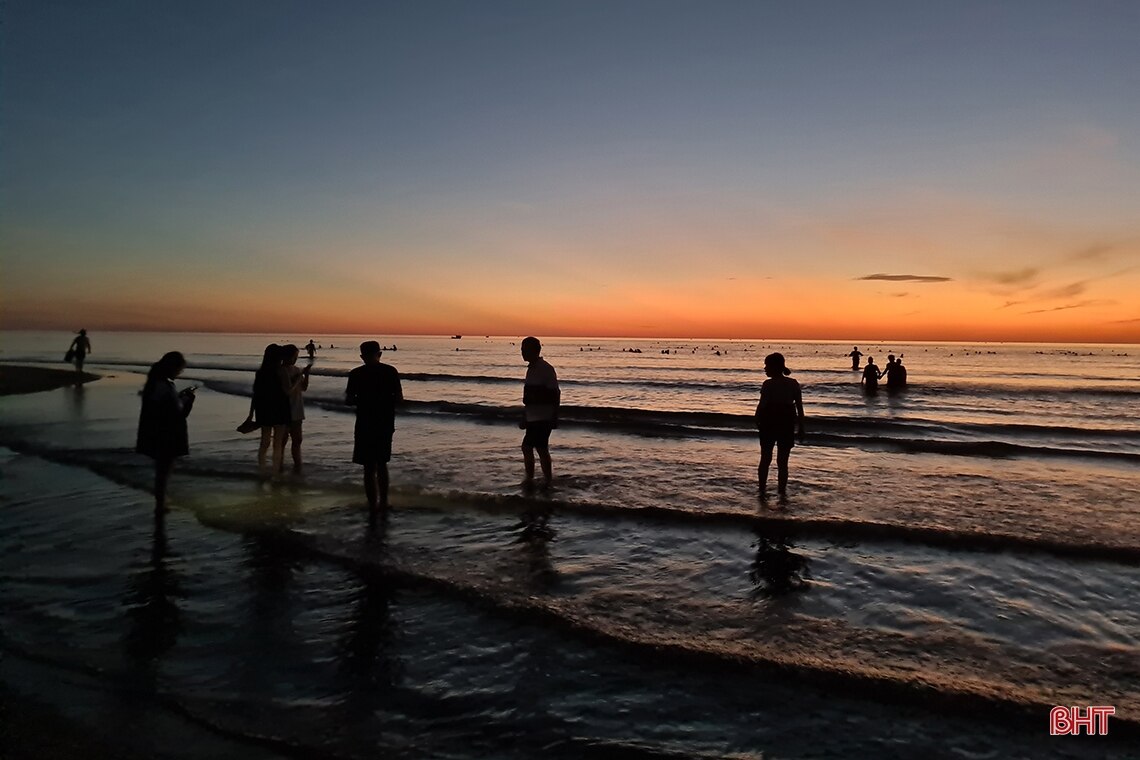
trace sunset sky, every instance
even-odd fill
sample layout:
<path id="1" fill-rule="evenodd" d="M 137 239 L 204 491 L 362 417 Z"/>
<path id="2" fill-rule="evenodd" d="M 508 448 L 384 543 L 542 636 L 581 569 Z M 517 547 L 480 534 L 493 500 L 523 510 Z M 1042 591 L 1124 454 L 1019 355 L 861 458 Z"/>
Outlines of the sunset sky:
<path id="1" fill-rule="evenodd" d="M 9 328 L 233 330 L 306 333 L 435 333 L 854 339 L 1140 341 L 1140 2 L 1075 1 L 819 2 L 635 1 L 196 2 L 8 0 L 0 9 L 0 325 Z"/>

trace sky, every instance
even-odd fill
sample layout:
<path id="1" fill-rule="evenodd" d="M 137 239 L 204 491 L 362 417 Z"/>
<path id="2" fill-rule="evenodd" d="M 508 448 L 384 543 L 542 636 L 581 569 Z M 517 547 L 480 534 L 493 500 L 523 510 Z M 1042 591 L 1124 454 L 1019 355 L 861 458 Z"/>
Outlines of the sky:
<path id="1" fill-rule="evenodd" d="M 1089 0 L 882 2 L 656 0 L 213 2 L 7 0 L 0 7 L 0 322 L 3 329 L 184 330 L 322 334 L 454 334 L 1099 342 L 1140 341 L 1140 2 Z"/>

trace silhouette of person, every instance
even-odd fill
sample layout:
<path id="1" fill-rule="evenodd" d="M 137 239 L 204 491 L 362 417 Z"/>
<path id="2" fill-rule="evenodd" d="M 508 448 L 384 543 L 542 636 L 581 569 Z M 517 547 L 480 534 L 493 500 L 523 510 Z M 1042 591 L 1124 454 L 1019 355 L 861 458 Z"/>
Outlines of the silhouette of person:
<path id="1" fill-rule="evenodd" d="M 560 390 L 555 369 L 540 356 L 542 343 L 531 335 L 523 340 L 520 348 L 522 357 L 528 364 L 524 385 L 523 399 L 525 418 L 523 426 L 526 431 L 522 443 L 525 473 L 524 485 L 532 484 L 534 479 L 534 455 L 537 451 L 543 474 L 544 486 L 549 486 L 552 480 L 552 465 L 549 450 L 549 438 L 552 430 L 557 426 L 560 401 Z"/>
<path id="2" fill-rule="evenodd" d="M 879 373 L 879 378 L 887 377 L 889 386 L 889 373 L 893 371 L 895 360 L 894 354 L 888 354 L 888 360 L 887 364 Z"/>
<path id="3" fill-rule="evenodd" d="M 88 338 L 86 329 L 81 329 L 73 340 L 67 353 L 72 358 L 68 361 L 73 361 L 77 372 L 82 372 L 86 355 L 91 352 L 91 344 Z"/>
<path id="4" fill-rule="evenodd" d="M 266 470 L 266 455 L 271 442 L 273 446 L 272 472 L 280 472 L 283 466 L 287 432 L 291 421 L 290 401 L 291 385 L 283 363 L 285 358 L 283 348 L 277 344 L 269 344 L 264 351 L 261 365 L 256 372 L 252 391 L 251 412 L 262 430 L 258 450 L 258 466 L 263 475 Z"/>
<path id="5" fill-rule="evenodd" d="M 882 376 L 882 374 L 874 363 L 873 357 L 869 357 L 867 364 L 864 368 L 861 380 L 864 392 L 870 394 L 876 393 L 878 388 L 878 381 Z"/>
<path id="6" fill-rule="evenodd" d="M 786 367 L 784 355 L 772 352 L 765 359 L 765 373 L 769 378 L 763 384 L 755 415 L 760 440 L 761 456 L 758 467 L 759 492 L 766 496 L 768 475 L 774 446 L 777 450 L 778 491 L 781 496 L 786 495 L 789 456 L 797 434 L 802 444 L 804 433 L 804 418 L 801 387 L 797 381 L 789 377 L 791 371 Z"/>
<path id="7" fill-rule="evenodd" d="M 886 377 L 886 386 L 888 390 L 899 390 L 906 386 L 906 371 L 902 364 L 901 357 L 897 359 L 892 355 L 888 355 L 888 363 L 883 373 Z"/>
<path id="8" fill-rule="evenodd" d="M 315 354 L 317 347 L 311 339 L 305 347 L 309 357 L 310 361 L 315 358 Z"/>
<path id="9" fill-rule="evenodd" d="M 857 346 L 853 346 L 853 351 L 847 355 L 852 359 L 852 370 L 859 371 L 861 363 L 860 360 L 863 354 L 858 350 Z"/>
<path id="10" fill-rule="evenodd" d="M 357 408 L 354 436 L 353 462 L 364 466 L 364 485 L 371 515 L 378 510 L 388 511 L 389 474 L 387 464 L 390 460 L 396 407 L 403 402 L 402 390 L 398 371 L 390 365 L 380 362 L 381 350 L 378 341 L 365 341 L 360 346 L 360 355 L 364 364 L 349 372 L 346 390 L 346 403 Z"/>
<path id="11" fill-rule="evenodd" d="M 308 389 L 310 372 L 312 367 L 311 363 L 303 369 L 297 367 L 296 363 L 299 357 L 299 348 L 292 344 L 287 344 L 284 348 L 284 366 L 290 387 L 290 420 L 287 435 L 291 443 L 291 452 L 293 463 L 293 471 L 298 474 L 302 469 L 302 461 L 301 446 L 303 438 L 304 403 L 303 394 Z"/>
<path id="12" fill-rule="evenodd" d="M 150 457 L 154 460 L 155 470 L 154 492 L 156 513 L 164 512 L 168 482 L 175 458 L 188 455 L 188 432 L 186 419 L 192 408 L 195 398 L 193 388 L 177 392 L 173 380 L 184 371 L 186 363 L 182 353 L 170 351 L 150 368 L 142 393 L 142 401 L 136 443 L 136 452 Z"/>

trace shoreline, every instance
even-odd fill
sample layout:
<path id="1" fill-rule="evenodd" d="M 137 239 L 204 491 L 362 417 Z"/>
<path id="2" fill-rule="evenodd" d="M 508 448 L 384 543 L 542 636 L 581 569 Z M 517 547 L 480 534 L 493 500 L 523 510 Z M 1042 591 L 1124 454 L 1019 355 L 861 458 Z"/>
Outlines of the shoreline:
<path id="1" fill-rule="evenodd" d="M 8 365 L 0 364 L 0 396 L 18 395 L 36 393 L 60 388 L 80 385 L 100 379 L 100 375 L 69 370 L 19 365 Z"/>

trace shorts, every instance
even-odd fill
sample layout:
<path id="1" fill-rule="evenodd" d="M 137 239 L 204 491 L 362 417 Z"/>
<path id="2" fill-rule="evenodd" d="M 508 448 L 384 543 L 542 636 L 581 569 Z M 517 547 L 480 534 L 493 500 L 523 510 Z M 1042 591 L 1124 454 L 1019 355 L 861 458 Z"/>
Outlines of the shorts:
<path id="1" fill-rule="evenodd" d="M 525 447 L 544 449 L 548 448 L 549 440 L 552 431 L 555 425 L 553 421 L 531 421 L 526 423 L 526 432 L 522 444 Z"/>
<path id="2" fill-rule="evenodd" d="M 364 465 L 386 463 L 391 460 L 392 442 L 392 432 L 364 437 L 355 437 L 352 461 L 357 464 Z"/>

